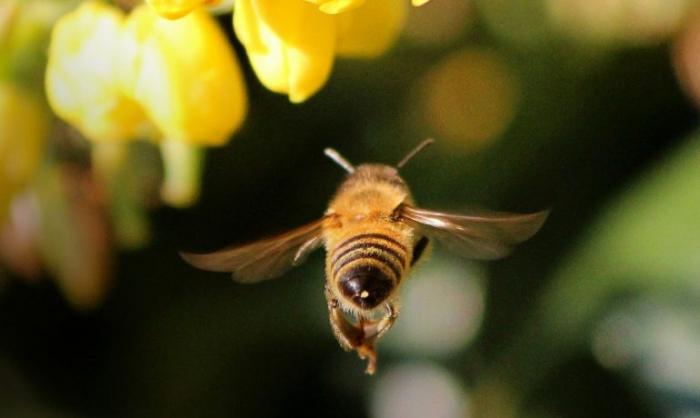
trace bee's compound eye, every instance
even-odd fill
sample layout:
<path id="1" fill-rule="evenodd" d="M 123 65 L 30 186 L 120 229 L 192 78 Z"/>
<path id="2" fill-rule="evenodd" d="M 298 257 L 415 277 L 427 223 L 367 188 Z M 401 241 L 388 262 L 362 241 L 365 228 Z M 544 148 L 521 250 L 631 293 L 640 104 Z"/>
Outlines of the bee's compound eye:
<path id="1" fill-rule="evenodd" d="M 349 298 L 358 306 L 363 309 L 372 309 L 384 301 L 391 291 L 393 287 L 393 281 L 381 270 L 373 266 L 359 266 L 349 270 L 343 274 L 339 283 L 342 293 Z"/>

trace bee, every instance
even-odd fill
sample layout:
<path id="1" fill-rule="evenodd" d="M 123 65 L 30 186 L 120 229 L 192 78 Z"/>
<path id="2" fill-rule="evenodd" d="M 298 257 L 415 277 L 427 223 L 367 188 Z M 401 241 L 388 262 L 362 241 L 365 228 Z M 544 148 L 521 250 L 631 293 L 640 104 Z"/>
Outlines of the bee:
<path id="1" fill-rule="evenodd" d="M 310 252 L 324 246 L 326 251 L 325 266 L 325 292 L 331 328 L 341 347 L 348 351 L 355 349 L 361 359 L 367 359 L 367 374 L 375 373 L 377 359 L 375 344 L 394 324 L 399 314 L 399 289 L 417 262 L 425 257 L 432 242 L 436 241 L 459 254 L 474 259 L 496 259 L 505 256 L 514 245 L 528 239 L 538 231 L 547 217 L 547 210 L 529 214 L 497 213 L 452 214 L 417 207 L 406 183 L 398 171 L 426 146 L 434 141 L 428 139 L 419 144 L 395 166 L 371 163 L 354 166 L 333 149 L 327 148 L 324 153 L 346 171 L 348 175 L 338 188 L 324 215 L 319 219 L 285 233 L 240 246 L 236 246 L 205 254 L 181 253 L 182 257 L 193 266 L 209 271 L 231 272 L 234 280 L 241 283 L 252 283 L 280 276 L 292 267 L 300 264 Z"/>

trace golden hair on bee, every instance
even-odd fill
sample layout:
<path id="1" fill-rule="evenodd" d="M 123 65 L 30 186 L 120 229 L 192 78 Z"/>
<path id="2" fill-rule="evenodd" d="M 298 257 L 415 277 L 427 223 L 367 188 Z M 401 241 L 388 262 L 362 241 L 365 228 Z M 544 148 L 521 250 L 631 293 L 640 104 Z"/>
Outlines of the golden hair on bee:
<path id="1" fill-rule="evenodd" d="M 193 266 L 210 271 L 231 272 L 234 280 L 243 283 L 251 283 L 280 276 L 290 268 L 301 263 L 308 253 L 325 246 L 325 292 L 331 327 L 338 342 L 345 350 L 356 350 L 360 357 L 368 360 L 366 372 L 372 374 L 376 369 L 375 343 L 391 328 L 399 314 L 399 289 L 416 263 L 424 257 L 433 241 L 468 258 L 481 259 L 495 259 L 505 256 L 512 246 L 529 238 L 539 230 L 548 215 L 546 211 L 528 214 L 497 213 L 453 214 L 417 208 L 406 183 L 397 171 L 433 141 L 428 138 L 407 154 L 395 167 L 383 164 L 363 164 L 355 167 L 335 150 L 328 148 L 324 153 L 348 173 L 332 198 L 324 215 L 318 220 L 277 236 L 205 254 L 182 253 L 183 258 Z"/>

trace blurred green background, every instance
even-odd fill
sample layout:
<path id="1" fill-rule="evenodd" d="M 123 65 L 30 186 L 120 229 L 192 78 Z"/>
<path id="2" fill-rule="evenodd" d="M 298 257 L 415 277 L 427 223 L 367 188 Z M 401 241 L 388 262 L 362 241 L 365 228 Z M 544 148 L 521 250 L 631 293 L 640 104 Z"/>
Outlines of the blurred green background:
<path id="1" fill-rule="evenodd" d="M 151 211 L 151 242 L 144 249 L 118 252 L 110 291 L 101 306 L 84 312 L 70 307 L 46 272 L 34 281 L 23 280 L 9 270 L 0 272 L 0 417 L 521 417 L 700 417 L 700 140 L 697 114 L 700 44 L 694 1 L 638 0 L 598 1 L 436 0 L 412 12 L 403 36 L 387 56 L 369 61 L 338 60 L 328 85 L 309 101 L 299 106 L 262 88 L 243 58 L 251 110 L 243 128 L 226 147 L 208 150 L 201 199 L 191 210 L 160 208 Z M 235 285 L 226 275 L 196 271 L 178 257 L 179 250 L 206 251 L 280 232 L 320 217 L 344 173 L 321 153 L 325 147 L 334 147 L 354 164 L 369 161 L 393 164 L 426 136 L 438 141 L 401 170 L 421 206 L 455 212 L 475 207 L 521 212 L 551 208 L 551 215 L 541 232 L 504 260 L 481 264 L 455 258 L 439 247 L 403 289 L 403 310 L 397 325 L 379 345 L 378 375 L 366 377 L 362 361 L 340 349 L 328 327 L 321 251 L 281 279 L 252 286 Z M 220 20 L 231 36 L 228 15 Z M 80 161 L 80 147 L 68 158 Z"/>

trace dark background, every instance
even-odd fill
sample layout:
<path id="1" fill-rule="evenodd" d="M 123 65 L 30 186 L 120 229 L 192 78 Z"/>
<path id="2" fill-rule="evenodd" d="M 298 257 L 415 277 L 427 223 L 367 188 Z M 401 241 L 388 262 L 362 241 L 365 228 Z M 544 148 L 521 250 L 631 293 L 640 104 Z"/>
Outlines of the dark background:
<path id="1" fill-rule="evenodd" d="M 330 80 L 321 92 L 299 107 L 262 88 L 244 61 L 251 110 L 242 130 L 225 147 L 209 150 L 201 199 L 191 210 L 161 208 L 151 212 L 152 243 L 140 251 L 119 251 L 113 288 L 101 307 L 84 313 L 72 309 L 49 279 L 36 284 L 9 279 L 0 290 L 0 416 L 183 417 L 372 416 L 371 395 L 387 370 L 422 358 L 380 347 L 379 376 L 367 377 L 361 360 L 339 348 L 327 324 L 321 251 L 281 279 L 253 286 L 235 285 L 226 275 L 196 271 L 177 257 L 180 250 L 207 251 L 289 229 L 320 216 L 344 173 L 321 153 L 326 146 L 334 147 L 354 163 L 373 161 L 393 164 L 426 135 L 438 140 L 401 171 L 420 203 L 426 207 L 457 211 L 472 206 L 520 212 L 551 208 L 551 215 L 541 232 L 506 259 L 485 264 L 485 315 L 476 338 L 456 354 L 427 357 L 462 383 L 473 416 L 499 416 L 477 408 L 490 403 L 482 388 L 495 377 L 516 394 L 519 416 L 584 417 L 676 417 L 683 411 L 700 411 L 700 386 L 674 386 L 645 375 L 645 356 L 618 368 L 605 366 L 592 350 L 593 330 L 612 312 L 628 309 L 655 318 L 667 315 L 695 330 L 694 341 L 698 343 L 698 287 L 649 273 L 660 284 L 649 289 L 624 285 L 600 294 L 600 305 L 581 326 L 560 335 L 549 327 L 546 303 L 566 266 L 577 263 L 579 251 L 606 227 L 605 214 L 674 155 L 686 153 L 697 124 L 696 108 L 679 86 L 670 56 L 673 39 L 640 46 L 603 45 L 595 52 L 571 40 L 552 38 L 537 47 L 507 43 L 475 13 L 474 22 L 452 41 L 427 47 L 404 39 L 388 55 L 374 61 L 338 61 Z M 519 82 L 516 111 L 505 132 L 478 149 L 462 148 L 458 140 L 442 139 L 430 124 L 410 116 L 422 106 L 413 86 L 446 56 L 462 48 L 493 48 Z M 555 293 L 568 300 L 556 302 L 574 308 L 584 301 L 564 292 Z M 686 365 L 691 371 L 700 369 L 697 344 Z M 654 229 L 639 239 L 655 240 Z M 683 221 L 695 226 L 700 217 Z"/>

